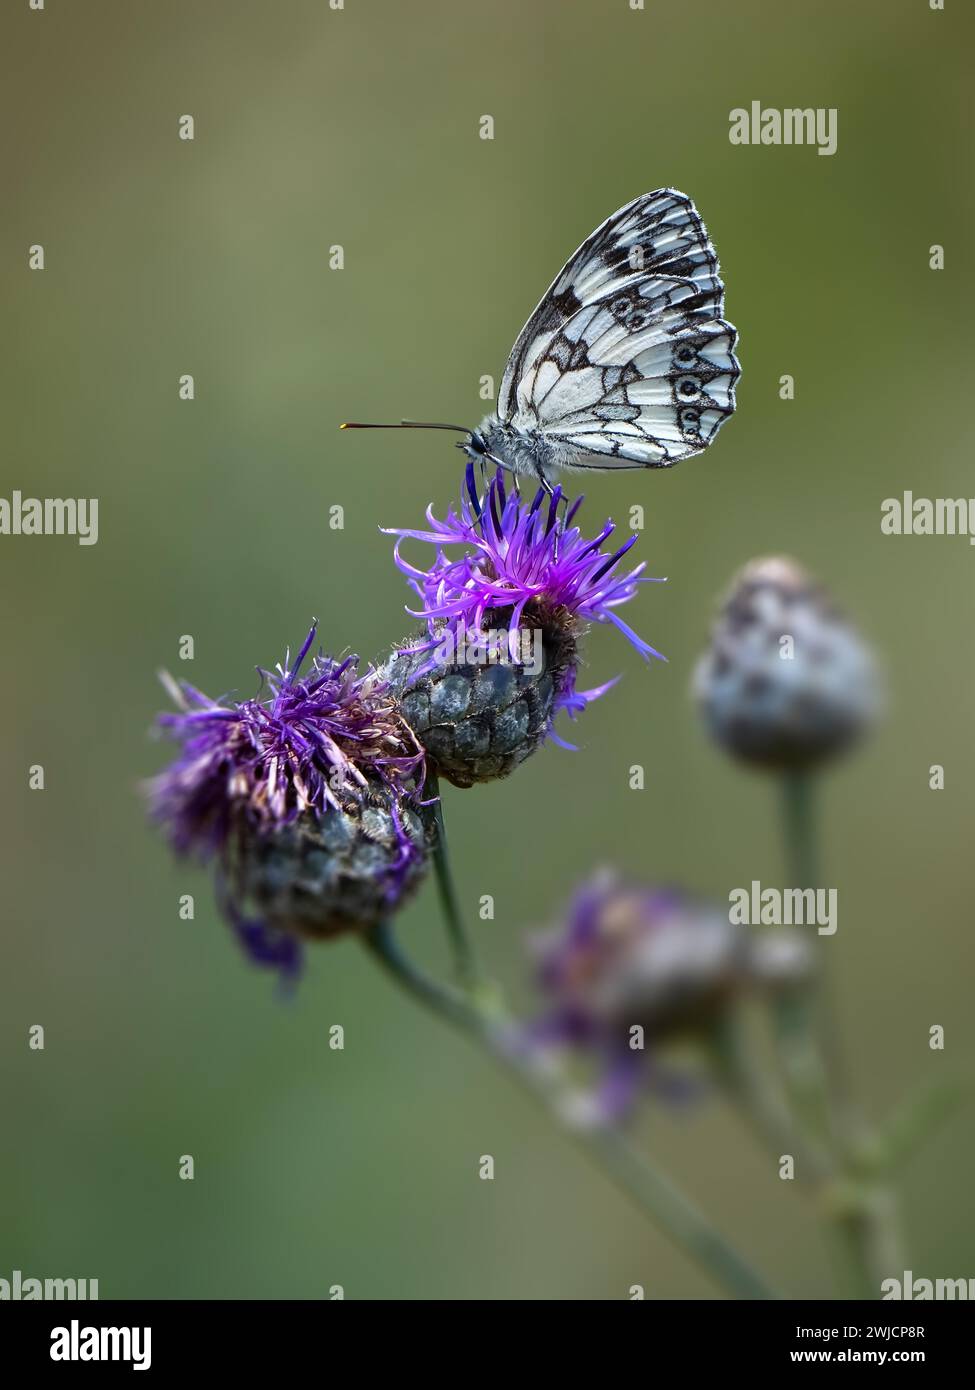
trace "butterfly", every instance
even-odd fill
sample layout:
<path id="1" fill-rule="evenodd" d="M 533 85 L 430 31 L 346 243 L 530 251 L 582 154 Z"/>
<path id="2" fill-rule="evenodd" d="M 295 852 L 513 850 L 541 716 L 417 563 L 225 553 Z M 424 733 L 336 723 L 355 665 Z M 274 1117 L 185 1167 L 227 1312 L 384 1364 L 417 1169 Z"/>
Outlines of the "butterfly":
<path id="1" fill-rule="evenodd" d="M 603 222 L 570 257 L 519 334 L 503 373 L 496 409 L 475 431 L 453 425 L 408 421 L 389 427 L 346 422 L 341 428 L 437 428 L 455 430 L 467 437 L 459 445 L 471 458 L 534 477 L 549 494 L 562 469 L 667 468 L 704 450 L 735 409 L 735 384 L 741 372 L 735 353 L 737 330 L 724 319 L 724 290 L 716 254 L 694 203 L 680 191 L 660 188 L 632 200 Z"/>

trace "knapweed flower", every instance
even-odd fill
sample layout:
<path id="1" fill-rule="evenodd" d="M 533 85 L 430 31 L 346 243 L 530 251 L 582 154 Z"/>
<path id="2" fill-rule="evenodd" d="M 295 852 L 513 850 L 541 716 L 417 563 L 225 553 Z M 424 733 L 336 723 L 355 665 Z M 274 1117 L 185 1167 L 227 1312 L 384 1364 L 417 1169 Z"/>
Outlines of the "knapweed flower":
<path id="1" fill-rule="evenodd" d="M 636 884 L 607 871 L 597 875 L 577 889 L 561 924 L 533 941 L 543 1010 L 531 1031 L 538 1047 L 562 1046 L 583 1052 L 595 1065 L 597 1081 L 593 1099 L 593 1117 L 611 1121 L 627 1113 L 645 1085 L 667 1080 L 658 1055 L 663 1044 L 692 1037 L 706 1038 L 730 1007 L 749 990 L 791 988 L 806 979 L 813 965 L 810 951 L 799 933 L 786 929 L 755 932 L 731 922 L 728 911 L 672 888 Z"/>
<path id="2" fill-rule="evenodd" d="M 736 576 L 713 628 L 710 646 L 699 661 L 693 683 L 694 694 L 713 737 L 735 756 L 762 767 L 801 771 L 848 749 L 877 717 L 881 701 L 875 659 L 850 622 L 839 611 L 824 588 L 790 558 L 754 559 Z"/>
<path id="3" fill-rule="evenodd" d="M 372 668 L 360 677 L 354 655 L 340 661 L 318 654 L 300 674 L 315 637 L 314 625 L 293 663 L 288 657 L 272 672 L 258 668 L 263 683 L 256 697 L 239 701 L 215 701 L 185 683 L 170 687 L 181 709 L 159 716 L 160 728 L 182 745 L 177 760 L 148 784 L 149 807 L 178 852 L 218 862 L 223 906 L 254 959 L 289 970 L 295 953 L 279 935 L 325 937 L 373 924 L 398 906 L 424 873 L 428 840 L 419 796 L 424 774 L 424 753 L 387 686 Z"/>
<path id="4" fill-rule="evenodd" d="M 616 682 L 578 691 L 579 639 L 589 623 L 611 624 L 647 659 L 660 656 L 625 623 L 618 612 L 649 579 L 642 564 L 629 571 L 621 566 L 637 536 L 612 551 L 604 548 L 615 528 L 609 521 L 595 537 L 585 538 L 574 522 L 582 497 L 566 508 L 560 488 L 549 498 L 541 488 L 531 500 L 508 488 L 500 468 L 481 495 L 477 488 L 473 464 L 468 465 L 459 509 L 451 508 L 442 522 L 427 508 L 427 528 L 387 530 L 397 537 L 394 560 L 419 597 L 419 606 L 407 610 L 427 623 L 425 633 L 399 650 L 383 672 L 402 693 L 403 711 L 438 771 L 461 787 L 507 775 L 548 736 L 561 743 L 552 726 L 561 709 L 573 717 Z M 435 547 L 430 568 L 419 568 L 406 560 L 402 545 L 412 539 Z"/>

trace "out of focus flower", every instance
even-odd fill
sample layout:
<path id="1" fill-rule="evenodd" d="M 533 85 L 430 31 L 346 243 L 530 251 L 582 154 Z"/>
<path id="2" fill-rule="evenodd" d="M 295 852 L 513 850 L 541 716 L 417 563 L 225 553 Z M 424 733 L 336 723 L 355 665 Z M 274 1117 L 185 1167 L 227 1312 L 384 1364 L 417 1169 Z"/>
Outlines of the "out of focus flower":
<path id="1" fill-rule="evenodd" d="M 437 770 L 458 786 L 505 776 L 548 736 L 561 743 L 553 731 L 554 716 L 564 709 L 572 718 L 615 683 L 584 691 L 577 690 L 578 642 L 588 623 L 612 624 L 645 659 L 660 656 L 623 621 L 618 611 L 648 579 L 642 564 L 628 571 L 621 564 L 637 537 L 610 551 L 603 548 L 615 529 L 609 521 L 595 537 L 586 539 L 574 523 L 582 498 L 563 511 L 560 488 L 548 499 L 541 488 L 530 501 L 507 489 L 500 469 L 480 495 L 469 463 L 459 509 L 451 508 L 442 522 L 427 508 L 427 528 L 388 530 L 396 536 L 395 561 L 419 597 L 419 607 L 407 610 L 426 621 L 426 633 L 398 651 L 383 673 L 403 695 L 403 710 Z M 428 569 L 412 566 L 401 552 L 405 540 L 422 541 L 436 548 Z"/>
<path id="2" fill-rule="evenodd" d="M 223 906 L 253 959 L 293 973 L 294 947 L 280 941 L 281 933 L 320 938 L 371 925 L 398 906 L 424 873 L 427 842 L 418 796 L 424 773 L 424 753 L 387 686 L 373 670 L 357 676 L 357 659 L 316 656 L 300 674 L 315 637 L 314 625 L 293 663 L 288 657 L 272 672 L 259 669 L 263 686 L 257 697 L 240 701 L 215 701 L 185 683 L 170 687 L 181 709 L 160 716 L 159 726 L 182 746 L 175 761 L 147 785 L 150 809 L 178 852 L 218 861 Z"/>
<path id="3" fill-rule="evenodd" d="M 540 1044 L 576 1047 L 597 1061 L 597 1113 L 609 1121 L 626 1112 L 658 1066 L 662 1045 L 685 1038 L 705 1038 L 734 1003 L 749 991 L 785 989 L 801 983 L 810 973 L 812 957 L 799 933 L 787 929 L 756 932 L 731 922 L 725 910 L 674 889 L 636 884 L 606 871 L 583 884 L 572 899 L 562 923 L 537 939 L 538 986 L 546 1003 L 532 1033 Z"/>
<path id="4" fill-rule="evenodd" d="M 753 560 L 736 577 L 714 624 L 710 643 L 695 671 L 693 690 L 713 738 L 735 756 L 759 766 L 800 771 L 847 750 L 877 717 L 881 701 L 875 658 L 849 621 L 838 611 L 823 586 L 810 578 L 797 563 L 784 557 Z"/>

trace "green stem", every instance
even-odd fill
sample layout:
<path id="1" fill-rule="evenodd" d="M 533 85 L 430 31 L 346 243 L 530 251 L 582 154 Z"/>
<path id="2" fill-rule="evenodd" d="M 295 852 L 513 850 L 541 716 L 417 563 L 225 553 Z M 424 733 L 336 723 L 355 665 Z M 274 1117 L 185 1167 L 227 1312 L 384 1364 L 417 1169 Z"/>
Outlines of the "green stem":
<path id="1" fill-rule="evenodd" d="M 436 835 L 433 851 L 434 868 L 438 894 L 453 953 L 456 973 L 460 982 L 468 988 L 476 985 L 480 977 L 474 946 L 465 926 L 450 865 L 438 776 L 431 772 L 426 779 L 425 797 L 433 798 L 433 813 Z"/>
<path id="2" fill-rule="evenodd" d="M 714 1279 L 738 1297 L 760 1301 L 777 1297 L 689 1199 L 637 1151 L 618 1131 L 607 1128 L 572 1129 L 568 1132 L 677 1245 L 709 1271 Z M 497 1013 L 464 994 L 429 977 L 402 952 L 389 924 L 381 924 L 365 936 L 366 945 L 387 973 L 417 1001 L 482 1044 L 496 1061 L 543 1105 L 562 1126 L 567 1092 L 564 1084 L 533 1065 L 530 1057 L 518 1045 L 512 1029 Z"/>
<path id="3" fill-rule="evenodd" d="M 488 1022 L 466 994 L 436 980 L 414 964 L 399 945 L 389 923 L 380 923 L 365 935 L 364 940 L 367 947 L 383 968 L 424 1007 L 470 1033 L 480 1035 Z"/>
<path id="4" fill-rule="evenodd" d="M 796 1102 L 835 1155 L 841 1175 L 826 1192 L 831 1228 L 856 1298 L 878 1299 L 882 1279 L 902 1269 L 894 1195 L 864 1168 L 864 1155 L 871 1152 L 872 1141 L 850 1099 L 848 1080 L 822 949 L 813 981 L 806 990 L 786 993 L 773 1005 L 782 1057 Z M 808 774 L 796 773 L 785 776 L 783 791 L 783 814 L 790 887 L 820 888 L 812 780 Z"/>
<path id="5" fill-rule="evenodd" d="M 746 1034 L 741 1017 L 736 1012 L 716 1029 L 712 1039 L 711 1054 L 717 1074 L 731 1100 L 735 1101 L 762 1143 L 777 1159 L 790 1154 L 795 1160 L 798 1179 L 818 1186 L 828 1180 L 835 1170 L 835 1164 L 827 1151 L 806 1136 L 798 1127 L 767 1070 L 757 1063 L 753 1046 Z"/>
<path id="6" fill-rule="evenodd" d="M 792 886 L 814 886 L 818 877 L 818 848 L 815 831 L 813 784 L 809 775 L 804 773 L 786 773 L 784 781 L 784 820 L 786 836 L 788 866 Z"/>
<path id="7" fill-rule="evenodd" d="M 902 1101 L 883 1126 L 881 1133 L 881 1145 L 878 1155 L 879 1163 L 885 1173 L 893 1172 L 909 1160 L 921 1143 L 931 1138 L 938 1128 L 949 1120 L 963 1101 L 967 1101 L 973 1093 L 973 1076 L 957 1075 L 932 1082 Z"/>
<path id="8" fill-rule="evenodd" d="M 812 983 L 804 989 L 782 991 L 774 1000 L 773 1009 L 781 1056 L 793 1102 L 807 1124 L 822 1142 L 836 1144 L 838 1137 L 830 1091 L 830 1080 L 823 1062 L 824 1043 L 828 1043 L 833 1082 L 837 1081 L 840 1071 L 834 1031 L 827 1017 L 829 1011 L 824 988 L 824 965 L 819 950 Z M 807 774 L 786 774 L 783 790 L 783 820 L 785 831 L 787 866 L 790 887 L 804 889 L 818 887 L 818 869 L 812 782 Z"/>
<path id="9" fill-rule="evenodd" d="M 854 1129 L 857 1122 L 854 1116 L 840 1036 L 825 960 L 820 959 L 814 985 L 807 998 L 813 1032 L 825 1059 L 827 1076 L 820 1078 L 823 1098 L 828 1099 L 831 1090 L 833 1115 L 828 1117 L 835 1136 L 841 1138 L 841 1131 Z M 816 839 L 814 786 L 808 773 L 787 774 L 784 786 L 784 816 L 791 888 L 819 888 L 819 845 Z"/>
<path id="10" fill-rule="evenodd" d="M 834 1227 L 841 1244 L 846 1250 L 851 1281 L 851 1297 L 876 1301 L 880 1297 L 881 1283 L 886 1277 L 899 1276 L 905 1265 L 901 1247 L 896 1198 L 889 1188 L 877 1182 L 852 1185 L 852 1200 L 842 1205 L 834 1218 Z"/>

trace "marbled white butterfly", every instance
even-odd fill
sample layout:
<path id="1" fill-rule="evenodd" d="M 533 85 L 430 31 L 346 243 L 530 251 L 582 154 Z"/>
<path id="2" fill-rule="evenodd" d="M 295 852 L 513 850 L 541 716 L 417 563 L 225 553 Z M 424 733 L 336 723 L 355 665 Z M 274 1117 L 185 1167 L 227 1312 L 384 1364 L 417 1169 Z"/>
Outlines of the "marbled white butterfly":
<path id="1" fill-rule="evenodd" d="M 400 427 L 347 424 L 342 428 L 440 428 L 456 430 L 467 437 L 460 446 L 475 460 L 489 460 L 519 474 L 534 476 L 549 492 L 561 469 L 666 468 L 705 449 L 735 408 L 735 384 L 741 372 L 735 353 L 737 330 L 724 319 L 724 289 L 715 252 L 694 203 L 682 192 L 663 188 L 637 197 L 602 223 L 574 253 L 535 309 L 516 341 L 503 374 L 496 411 L 474 431 L 457 426 L 404 421 Z"/>

